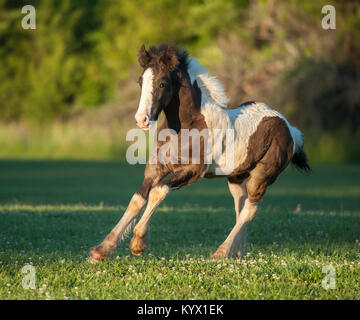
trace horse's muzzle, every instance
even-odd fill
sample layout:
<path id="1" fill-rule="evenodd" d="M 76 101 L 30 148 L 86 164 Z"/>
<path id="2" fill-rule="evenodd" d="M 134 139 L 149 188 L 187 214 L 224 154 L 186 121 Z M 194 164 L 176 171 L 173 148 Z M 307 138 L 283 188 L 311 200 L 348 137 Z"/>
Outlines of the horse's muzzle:
<path id="1" fill-rule="evenodd" d="M 149 128 L 150 120 L 148 116 L 144 113 L 137 115 L 135 115 L 135 119 L 137 123 L 137 124 L 141 129 L 148 130 Z"/>

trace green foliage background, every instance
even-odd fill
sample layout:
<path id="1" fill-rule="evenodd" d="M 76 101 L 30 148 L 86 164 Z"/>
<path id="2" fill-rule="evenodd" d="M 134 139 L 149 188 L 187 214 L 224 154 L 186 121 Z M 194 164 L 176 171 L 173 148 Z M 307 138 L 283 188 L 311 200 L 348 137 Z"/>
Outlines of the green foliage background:
<path id="1" fill-rule="evenodd" d="M 133 126 L 132 116 L 137 105 L 139 93 L 134 80 L 140 70 L 136 62 L 136 53 L 142 43 L 149 45 L 166 42 L 185 47 L 223 81 L 234 107 L 246 100 L 261 100 L 279 110 L 306 134 L 306 147 L 313 161 L 333 162 L 356 161 L 360 160 L 360 37 L 360 4 L 356 1 L 333 1 L 219 0 L 185 0 L 181 1 L 159 0 L 148 1 L 132 0 L 75 0 L 32 1 L 0 0 L 0 157 L 111 158 L 123 156 L 125 145 L 125 129 Z M 336 30 L 323 30 L 321 9 L 324 4 L 333 4 L 336 9 Z M 36 30 L 25 30 L 21 28 L 22 6 L 32 4 L 36 9 Z M 100 134 L 104 142 L 88 143 Z"/>

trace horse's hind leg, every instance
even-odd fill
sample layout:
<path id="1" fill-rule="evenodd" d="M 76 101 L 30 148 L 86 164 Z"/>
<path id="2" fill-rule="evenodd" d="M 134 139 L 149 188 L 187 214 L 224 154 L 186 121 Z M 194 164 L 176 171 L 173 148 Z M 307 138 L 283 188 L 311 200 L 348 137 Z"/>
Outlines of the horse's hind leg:
<path id="1" fill-rule="evenodd" d="M 229 235 L 221 246 L 217 250 L 212 258 L 228 257 L 232 256 L 236 247 L 236 244 L 239 240 L 240 236 L 245 234 L 247 224 L 252 220 L 256 213 L 261 199 L 265 192 L 266 188 L 274 182 L 279 174 L 286 168 L 292 158 L 293 148 L 293 142 L 289 130 L 285 123 L 279 125 L 277 124 L 270 128 L 267 134 L 272 136 L 271 144 L 262 158 L 258 160 L 257 164 L 249 173 L 249 177 L 246 183 L 246 189 L 248 197 L 245 201 L 238 220 Z"/>
<path id="2" fill-rule="evenodd" d="M 232 177 L 228 178 L 228 185 L 230 192 L 232 195 L 234 200 L 234 204 L 236 217 L 236 223 L 239 221 L 240 215 L 245 203 L 246 198 L 247 200 L 246 180 L 247 176 L 240 176 L 238 177 Z M 246 224 L 240 231 L 239 235 L 236 239 L 234 243 L 234 247 L 233 254 L 234 256 L 238 256 L 242 255 L 245 249 L 246 241 Z"/>
<path id="3" fill-rule="evenodd" d="M 220 246 L 217 250 L 211 257 L 212 259 L 223 258 L 227 258 L 238 255 L 237 254 L 238 243 L 245 238 L 246 226 L 254 217 L 259 205 L 259 201 L 251 202 L 249 198 L 245 200 L 243 209 L 241 211 L 239 219 L 230 233 L 224 242 Z"/>
<path id="4" fill-rule="evenodd" d="M 250 172 L 250 176 L 246 182 L 246 189 L 248 197 L 244 202 L 244 206 L 240 213 L 238 220 L 229 235 L 223 243 L 212 256 L 212 258 L 227 258 L 236 255 L 235 249 L 237 241 L 243 241 L 242 246 L 242 254 L 244 254 L 245 248 L 244 249 L 245 244 L 246 228 L 248 223 L 254 218 L 260 203 L 260 201 L 264 194 L 267 187 L 275 181 L 277 177 L 288 164 L 288 160 L 280 161 L 276 162 L 272 161 L 267 157 L 264 157 L 263 161 L 258 163 L 254 169 Z"/>

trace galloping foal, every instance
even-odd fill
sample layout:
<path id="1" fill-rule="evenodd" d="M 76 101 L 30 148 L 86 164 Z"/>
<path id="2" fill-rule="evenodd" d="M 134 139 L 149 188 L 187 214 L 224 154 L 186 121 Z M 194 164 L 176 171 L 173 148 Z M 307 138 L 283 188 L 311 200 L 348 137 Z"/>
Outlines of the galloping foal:
<path id="1" fill-rule="evenodd" d="M 193 152 L 189 152 L 191 161 L 185 161 L 178 155 L 167 163 L 147 163 L 141 188 L 133 195 L 126 211 L 119 222 L 108 235 L 101 244 L 93 248 L 90 261 L 94 263 L 104 259 L 115 249 L 118 243 L 133 227 L 137 216 L 148 201 L 145 211 L 133 230 L 134 235 L 130 243 L 130 250 L 135 255 L 141 255 L 146 247 L 145 238 L 147 233 L 149 221 L 154 211 L 169 192 L 195 182 L 202 178 L 227 177 L 229 189 L 234 199 L 236 218 L 236 223 L 229 235 L 212 256 L 212 258 L 224 258 L 244 255 L 246 243 L 246 226 L 253 218 L 267 187 L 272 184 L 290 162 L 302 170 L 310 170 L 303 149 L 303 137 L 301 132 L 290 124 L 281 114 L 262 103 L 254 102 L 247 102 L 234 109 L 226 109 L 228 100 L 221 84 L 217 78 L 211 76 L 197 60 L 189 57 L 186 52 L 169 45 L 161 45 L 147 50 L 142 46 L 138 53 L 138 61 L 144 71 L 139 80 L 141 95 L 138 111 L 135 116 L 138 126 L 145 130 L 149 129 L 150 123 L 157 120 L 161 111 L 165 112 L 165 119 L 159 129 L 171 129 L 181 146 L 181 131 L 196 129 L 200 131 L 207 129 L 210 133 L 217 129 L 233 130 L 233 150 L 226 150 L 229 146 L 223 134 L 217 136 L 216 143 L 225 146 L 225 150 L 211 151 L 212 162 L 205 161 L 205 135 L 200 138 L 200 160 L 194 161 Z M 233 166 L 230 172 L 224 173 L 220 165 L 214 160 L 227 152 L 233 155 Z M 158 140 L 154 152 L 158 152 L 166 142 Z"/>

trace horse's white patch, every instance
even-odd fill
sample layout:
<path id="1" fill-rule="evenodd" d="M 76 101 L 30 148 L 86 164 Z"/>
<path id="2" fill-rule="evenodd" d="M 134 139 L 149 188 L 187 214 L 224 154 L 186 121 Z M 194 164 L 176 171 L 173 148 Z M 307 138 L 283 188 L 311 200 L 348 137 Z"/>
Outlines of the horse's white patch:
<path id="1" fill-rule="evenodd" d="M 284 120 L 288 126 L 294 142 L 294 153 L 303 144 L 302 135 L 300 131 L 289 124 L 285 117 L 265 104 L 257 102 L 233 109 L 226 109 L 228 100 L 224 90 L 219 80 L 211 76 L 204 67 L 200 65 L 196 59 L 191 59 L 188 70 L 192 83 L 197 80 L 202 94 L 201 99 L 201 113 L 205 116 L 205 121 L 209 130 L 213 131 L 216 129 L 234 129 L 234 168 L 240 166 L 245 160 L 247 156 L 249 139 L 255 132 L 259 124 L 264 117 L 279 117 Z M 223 144 L 224 148 L 213 148 L 216 150 L 221 150 L 225 158 L 226 150 L 226 131 L 223 130 L 223 135 L 216 137 L 215 143 Z M 212 160 L 212 164 L 208 166 L 207 172 L 214 174 L 218 164 Z M 214 159 L 218 159 L 220 155 L 213 155 Z"/>
<path id="2" fill-rule="evenodd" d="M 135 117 L 140 114 L 146 114 L 149 118 L 151 121 L 150 117 L 152 105 L 153 84 L 154 74 L 152 68 L 147 68 L 149 69 L 146 69 L 142 77 L 142 87 L 141 96 L 138 109 L 136 113 Z"/>

